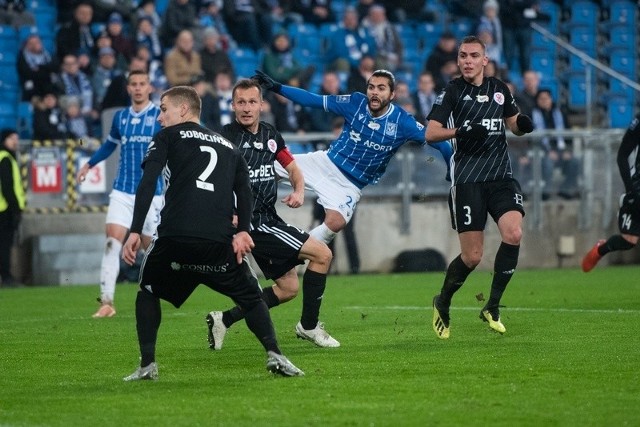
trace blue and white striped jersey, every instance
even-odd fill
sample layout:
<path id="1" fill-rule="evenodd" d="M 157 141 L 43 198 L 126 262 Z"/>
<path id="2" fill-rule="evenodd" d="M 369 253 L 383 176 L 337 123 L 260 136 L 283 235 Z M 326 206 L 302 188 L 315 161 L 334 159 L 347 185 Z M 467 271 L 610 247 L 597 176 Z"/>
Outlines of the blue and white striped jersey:
<path id="1" fill-rule="evenodd" d="M 283 85 L 281 89 L 281 94 L 299 104 L 310 107 L 320 108 L 344 117 L 345 121 L 341 134 L 331 143 L 327 153 L 329 158 L 345 175 L 353 183 L 360 188 L 377 183 L 384 173 L 389 162 L 398 149 L 406 142 L 413 141 L 419 144 L 425 144 L 425 127 L 416 121 L 414 117 L 398 106 L 390 104 L 388 112 L 379 117 L 374 117 L 369 113 L 367 96 L 359 91 L 349 95 L 316 95 L 301 89 Z M 442 152 L 444 159 L 448 162 L 451 152 L 451 148 L 447 140 L 433 146 Z"/>
<path id="2" fill-rule="evenodd" d="M 129 194 L 135 194 L 143 172 L 141 165 L 150 142 L 155 134 L 162 129 L 157 119 L 161 109 L 150 101 L 146 108 L 137 113 L 130 107 L 118 111 L 114 116 L 110 132 L 106 141 L 120 145 L 120 157 L 118 169 L 113 188 Z M 155 193 L 159 195 L 163 193 L 162 180 L 158 180 Z"/>

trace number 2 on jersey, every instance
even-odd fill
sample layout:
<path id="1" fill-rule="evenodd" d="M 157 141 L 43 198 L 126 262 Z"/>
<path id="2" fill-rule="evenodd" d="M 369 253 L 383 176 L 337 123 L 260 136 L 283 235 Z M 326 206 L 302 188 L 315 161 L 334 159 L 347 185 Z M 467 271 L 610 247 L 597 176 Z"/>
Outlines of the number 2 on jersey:
<path id="1" fill-rule="evenodd" d="M 196 187 L 208 191 L 214 191 L 214 185 L 211 183 L 206 181 L 210 176 L 214 170 L 217 164 L 218 158 L 217 153 L 213 147 L 207 146 L 200 146 L 200 150 L 203 152 L 209 153 L 210 157 L 209 162 L 204 170 L 198 177 L 196 181 Z"/>

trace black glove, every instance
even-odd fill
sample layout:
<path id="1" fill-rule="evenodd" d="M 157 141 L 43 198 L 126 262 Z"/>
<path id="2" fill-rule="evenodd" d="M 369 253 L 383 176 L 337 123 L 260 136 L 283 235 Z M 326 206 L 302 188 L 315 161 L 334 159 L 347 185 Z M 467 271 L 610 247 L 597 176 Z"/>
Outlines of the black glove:
<path id="1" fill-rule="evenodd" d="M 277 82 L 267 74 L 259 70 L 255 70 L 256 74 L 251 78 L 258 82 L 263 89 L 272 91 L 279 94 L 281 89 L 283 85 Z"/>
<path id="2" fill-rule="evenodd" d="M 455 133 L 456 138 L 461 139 L 465 139 L 478 140 L 485 139 L 488 135 L 488 130 L 482 124 L 478 123 L 469 123 L 468 125 L 459 127 Z"/>
<path id="3" fill-rule="evenodd" d="M 516 122 L 518 129 L 522 132 L 526 133 L 530 133 L 534 130 L 534 126 L 532 121 L 530 117 L 524 114 L 520 113 L 517 117 Z"/>

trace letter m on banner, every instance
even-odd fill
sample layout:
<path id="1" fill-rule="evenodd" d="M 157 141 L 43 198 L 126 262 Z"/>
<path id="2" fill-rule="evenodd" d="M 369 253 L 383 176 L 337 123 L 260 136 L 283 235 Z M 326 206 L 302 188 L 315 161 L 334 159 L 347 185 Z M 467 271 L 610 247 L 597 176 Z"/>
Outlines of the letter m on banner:
<path id="1" fill-rule="evenodd" d="M 59 149 L 50 147 L 39 147 L 32 149 L 31 176 L 31 190 L 35 193 L 60 193 L 62 190 L 62 168 Z"/>

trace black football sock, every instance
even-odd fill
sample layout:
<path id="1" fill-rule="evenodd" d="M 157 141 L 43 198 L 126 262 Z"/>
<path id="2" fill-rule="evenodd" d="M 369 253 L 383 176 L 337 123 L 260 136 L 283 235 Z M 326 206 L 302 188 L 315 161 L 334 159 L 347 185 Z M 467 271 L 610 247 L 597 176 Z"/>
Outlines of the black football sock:
<path id="1" fill-rule="evenodd" d="M 613 235 L 607 240 L 605 244 L 599 246 L 598 251 L 599 255 L 603 256 L 610 252 L 617 251 L 622 251 L 631 249 L 636 246 L 626 240 L 620 235 Z"/>
<path id="2" fill-rule="evenodd" d="M 277 341 L 275 332 L 269 313 L 269 311 L 264 301 L 261 301 L 251 309 L 247 311 L 246 310 L 245 321 L 248 327 L 262 344 L 266 351 L 272 351 L 278 354 L 281 354 Z"/>
<path id="3" fill-rule="evenodd" d="M 238 321 L 243 319 L 245 315 L 243 311 L 240 307 L 236 306 L 222 313 L 222 321 L 225 327 L 229 328 Z M 280 304 L 280 302 L 274 291 L 273 286 L 263 289 L 261 295 L 266 304 L 268 309 L 270 309 Z"/>
<path id="4" fill-rule="evenodd" d="M 473 270 L 473 268 L 469 268 L 462 260 L 461 255 L 459 255 L 449 264 L 443 285 L 438 300 L 439 305 L 443 308 L 447 308 L 451 305 L 451 300 L 455 292 L 459 290 L 468 276 Z"/>
<path id="5" fill-rule="evenodd" d="M 498 307 L 503 294 L 517 266 L 519 253 L 519 245 L 512 245 L 502 242 L 497 252 L 494 264 L 494 274 L 492 282 L 490 296 L 486 306 L 489 307 Z"/>
<path id="6" fill-rule="evenodd" d="M 307 269 L 303 277 L 303 305 L 301 319 L 301 324 L 304 329 L 307 330 L 315 329 L 319 319 L 319 314 L 323 296 L 326 285 L 327 274 L 315 272 Z"/>
<path id="7" fill-rule="evenodd" d="M 161 322 L 161 312 L 160 301 L 157 297 L 146 290 L 139 290 L 137 294 L 135 306 L 136 308 L 136 326 L 141 355 L 141 367 L 144 367 L 155 361 L 155 350 L 159 326 Z"/>

